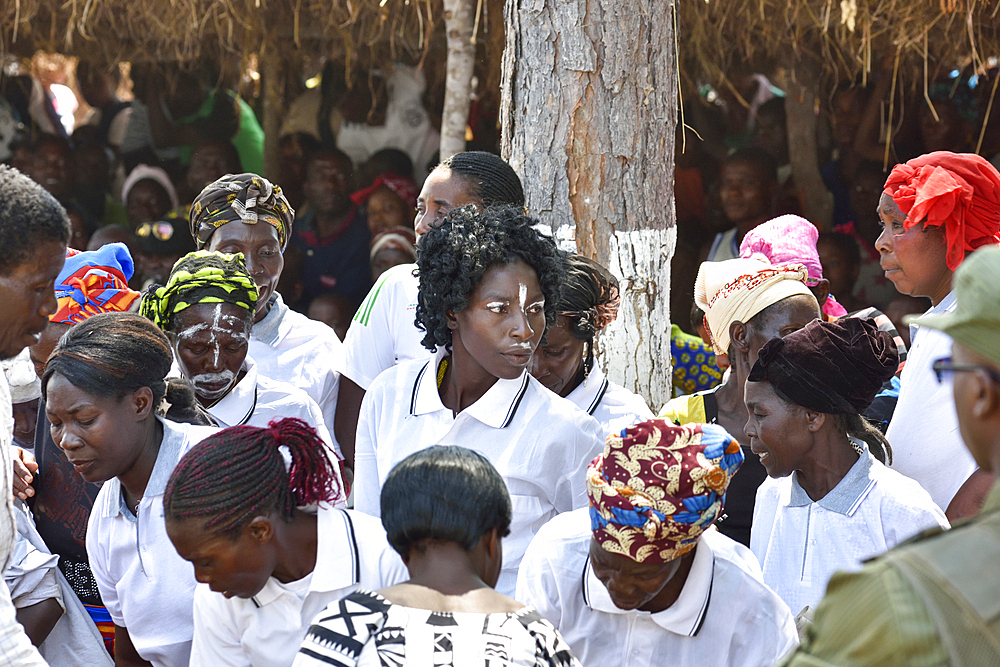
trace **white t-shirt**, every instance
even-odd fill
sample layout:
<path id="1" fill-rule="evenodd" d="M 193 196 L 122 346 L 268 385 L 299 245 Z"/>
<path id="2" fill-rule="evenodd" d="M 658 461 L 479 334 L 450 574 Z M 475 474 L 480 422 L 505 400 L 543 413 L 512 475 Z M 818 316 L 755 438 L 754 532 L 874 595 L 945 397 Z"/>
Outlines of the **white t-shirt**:
<path id="1" fill-rule="evenodd" d="M 825 592 L 829 580 L 836 571 L 860 569 L 864 560 L 883 553 L 922 530 L 938 526 L 947 528 L 949 524 L 943 513 L 916 482 L 884 466 L 865 450 L 841 482 L 819 501 L 812 501 L 796 480 L 796 474 L 780 479 L 767 478 L 757 491 L 751 535 L 751 548 L 761 564 L 765 581 L 786 603 L 795 615 L 808 605 L 815 609 Z"/>
<path id="2" fill-rule="evenodd" d="M 653 415 L 643 398 L 608 380 L 596 363 L 587 378 L 570 393 L 566 398 L 593 417 L 599 422 L 605 435 L 622 432 L 621 430 L 638 422 L 652 419 Z"/>
<path id="3" fill-rule="evenodd" d="M 181 558 L 166 534 L 163 507 L 163 495 L 169 477 L 184 454 L 200 441 L 218 430 L 214 428 L 161 420 L 164 437 L 136 517 L 126 507 L 119 479 L 114 478 L 104 483 L 94 503 L 87 530 L 87 552 L 93 574 L 103 601 L 114 623 L 127 628 L 133 645 L 140 656 L 157 667 L 187 667 L 189 659 L 193 630 L 193 598 L 196 582 L 191 564 Z"/>
<path id="4" fill-rule="evenodd" d="M 517 379 L 497 381 L 481 398 L 456 416 L 442 403 L 437 389 L 435 371 L 446 352 L 441 348 L 433 360 L 413 360 L 398 365 L 379 376 L 371 386 L 361 406 L 356 443 L 355 508 L 374 516 L 380 516 L 380 489 L 391 468 L 408 455 L 434 445 L 457 445 L 475 450 L 487 458 L 504 478 L 511 496 L 513 515 L 510 536 L 504 539 L 503 568 L 495 590 L 509 596 L 513 593 L 517 568 L 524 551 L 535 532 L 555 514 L 586 506 L 586 468 L 593 458 L 604 450 L 604 438 L 599 423 L 565 399 L 554 394 L 525 372 Z"/>
<path id="5" fill-rule="evenodd" d="M 365 391 L 380 373 L 403 361 L 430 358 L 434 354 L 420 343 L 425 333 L 416 327 L 415 322 L 419 283 L 413 272 L 416 268 L 415 263 L 394 266 L 382 274 L 356 312 L 344 341 L 345 352 L 342 373 Z"/>
<path id="6" fill-rule="evenodd" d="M 256 362 L 259 374 L 272 380 L 288 383 L 302 390 L 318 404 L 328 428 L 334 424 L 339 383 L 339 370 L 343 364 L 343 345 L 331 328 L 290 309 L 284 303 L 280 295 L 276 293 L 270 311 L 261 321 L 253 324 L 248 354 Z M 340 448 L 333 437 L 334 446 L 339 456 Z"/>
<path id="7" fill-rule="evenodd" d="M 583 666 L 610 665 L 626 667 L 651 667 L 665 664 L 674 667 L 701 666 L 768 667 L 798 643 L 793 617 L 784 603 L 764 583 L 756 560 L 747 548 L 710 528 L 700 536 L 688 577 L 677 601 L 670 607 L 657 613 L 618 609 L 591 567 L 589 553 L 592 537 L 589 510 L 583 509 L 555 517 L 538 532 L 521 562 L 515 599 L 535 608 L 559 630 Z"/>
<path id="8" fill-rule="evenodd" d="M 399 556 L 387 543 L 384 530 L 378 520 L 358 512 L 322 507 L 318 511 L 316 569 L 304 579 L 284 585 L 272 577 L 257 595 L 249 599 L 235 597 L 228 599 L 203 584 L 198 585 L 194 600 L 194 639 L 190 667 L 250 667 L 279 667 L 291 665 L 313 618 L 328 605 L 359 588 L 380 589 L 408 580 L 409 575 Z"/>
<path id="9" fill-rule="evenodd" d="M 893 449 L 892 469 L 915 480 L 926 490 L 941 509 L 945 511 L 961 486 L 976 469 L 975 461 L 963 443 L 958 426 L 951 383 L 938 383 L 932 368 L 933 362 L 939 358 L 951 356 L 952 339 L 944 332 L 917 326 L 911 326 L 911 345 L 901 377 L 901 387 L 897 403 L 886 436 Z M 943 313 L 953 311 L 957 304 L 956 293 L 952 292 L 927 313 Z"/>

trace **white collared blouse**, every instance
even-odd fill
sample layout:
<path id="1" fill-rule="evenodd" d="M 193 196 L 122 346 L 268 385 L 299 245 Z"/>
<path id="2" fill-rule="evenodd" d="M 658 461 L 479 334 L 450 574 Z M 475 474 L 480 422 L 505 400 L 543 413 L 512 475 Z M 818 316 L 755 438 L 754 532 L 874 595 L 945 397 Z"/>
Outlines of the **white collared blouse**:
<path id="1" fill-rule="evenodd" d="M 193 599 L 196 582 L 191 564 L 181 558 L 166 534 L 163 505 L 163 495 L 169 477 L 184 454 L 218 429 L 160 420 L 163 426 L 163 437 L 157 457 L 136 516 L 126 506 L 119 480 L 114 478 L 104 483 L 94 503 L 87 530 L 87 551 L 92 571 L 103 601 L 114 623 L 127 628 L 133 645 L 141 657 L 157 667 L 187 667 L 189 659 L 193 630 Z"/>
<path id="2" fill-rule="evenodd" d="M 566 398 L 597 420 L 606 436 L 619 433 L 625 428 L 638 422 L 653 419 L 653 414 L 642 397 L 607 379 L 602 371 L 596 363 L 590 373 Z"/>
<path id="3" fill-rule="evenodd" d="M 479 452 L 495 466 L 506 483 L 511 496 L 513 515 L 510 535 L 504 539 L 504 564 L 496 590 L 511 596 L 521 556 L 536 531 L 553 515 L 586 506 L 586 468 L 593 458 L 604 450 L 604 436 L 598 423 L 570 402 L 552 393 L 526 372 L 514 380 L 499 379 L 478 401 L 455 416 L 441 401 L 436 382 L 436 369 L 446 353 L 442 348 L 432 360 L 414 360 L 400 364 L 380 375 L 368 390 L 361 407 L 356 444 L 355 508 L 374 516 L 380 516 L 380 489 L 391 468 L 408 455 L 433 445 L 458 445 Z"/>
<path id="4" fill-rule="evenodd" d="M 304 391 L 320 408 L 324 421 L 328 428 L 333 426 L 339 387 L 339 371 L 343 364 L 343 345 L 330 327 L 289 309 L 284 303 L 280 295 L 275 293 L 269 313 L 252 327 L 248 355 L 256 361 L 260 376 L 287 383 Z M 339 444 L 332 438 L 335 450 L 341 455 Z"/>
<path id="5" fill-rule="evenodd" d="M 670 607 L 657 613 L 618 609 L 591 567 L 589 553 L 592 537 L 589 509 L 582 509 L 555 517 L 539 531 L 522 560 L 517 580 L 516 599 L 535 608 L 558 629 L 582 664 L 645 667 L 668 664 L 672 667 L 703 666 L 762 667 L 771 665 L 798 643 L 794 620 L 786 605 L 764 583 L 756 560 L 747 548 L 711 528 L 701 535 L 687 579 L 677 601 Z"/>
<path id="6" fill-rule="evenodd" d="M 840 483 L 822 499 L 813 501 L 797 482 L 795 474 L 779 479 L 767 478 L 757 491 L 751 534 L 751 549 L 762 566 L 764 580 L 788 605 L 795 615 L 808 605 L 815 609 L 825 593 L 828 581 L 837 570 L 860 570 L 863 561 L 885 552 L 924 529 L 950 526 L 943 513 L 919 484 L 882 464 L 863 447 L 863 453 Z"/>
<path id="7" fill-rule="evenodd" d="M 227 599 L 223 594 L 212 592 L 206 584 L 199 584 L 194 596 L 194 637 L 190 667 L 214 667 L 221 664 L 230 667 L 279 667 L 291 665 L 313 618 L 329 605 L 359 588 L 378 589 L 391 586 L 410 579 L 401 559 L 386 541 L 385 533 L 378 519 L 357 512 L 321 506 L 317 513 L 318 538 L 315 570 L 301 581 L 284 584 L 272 577 L 257 595 L 249 599 L 235 597 Z"/>

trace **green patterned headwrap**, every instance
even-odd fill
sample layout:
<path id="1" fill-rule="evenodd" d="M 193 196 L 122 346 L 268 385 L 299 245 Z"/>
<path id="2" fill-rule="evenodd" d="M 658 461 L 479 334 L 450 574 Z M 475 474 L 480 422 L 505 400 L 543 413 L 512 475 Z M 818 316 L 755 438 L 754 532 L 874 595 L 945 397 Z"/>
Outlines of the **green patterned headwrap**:
<path id="1" fill-rule="evenodd" d="M 225 303 L 238 306 L 253 314 L 258 297 L 258 290 L 246 267 L 243 254 L 227 254 L 200 250 L 185 255 L 174 266 L 168 279 L 166 286 L 152 285 L 144 292 L 139 313 L 151 320 L 162 330 L 168 331 L 172 317 L 190 306 L 207 303 Z"/>
<path id="2" fill-rule="evenodd" d="M 279 243 L 283 253 L 290 237 L 294 218 L 294 211 L 283 194 L 281 188 L 259 175 L 250 173 L 234 175 L 229 174 L 206 186 L 196 198 L 189 212 L 189 222 L 192 235 L 199 249 L 204 247 L 215 230 L 230 222 L 242 222 L 246 224 L 268 223 L 276 229 Z"/>

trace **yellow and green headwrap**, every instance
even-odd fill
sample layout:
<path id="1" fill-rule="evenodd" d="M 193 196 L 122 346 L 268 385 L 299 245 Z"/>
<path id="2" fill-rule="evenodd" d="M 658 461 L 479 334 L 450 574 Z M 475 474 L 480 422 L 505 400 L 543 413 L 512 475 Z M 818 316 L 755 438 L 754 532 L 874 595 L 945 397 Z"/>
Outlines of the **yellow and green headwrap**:
<path id="1" fill-rule="evenodd" d="M 191 306 L 206 303 L 229 303 L 254 313 L 258 296 L 258 290 L 246 267 L 243 254 L 227 254 L 200 250 L 185 255 L 174 266 L 165 286 L 153 285 L 144 292 L 139 313 L 151 320 L 162 330 L 168 330 L 173 316 Z"/>
<path id="2" fill-rule="evenodd" d="M 241 221 L 245 224 L 255 224 L 262 221 L 276 228 L 280 248 L 284 251 L 291 233 L 294 216 L 294 211 L 283 194 L 281 188 L 261 176 L 249 173 L 235 175 L 228 174 L 205 187 L 192 204 L 189 214 L 191 234 L 200 250 L 204 247 L 215 230 L 228 223 Z"/>

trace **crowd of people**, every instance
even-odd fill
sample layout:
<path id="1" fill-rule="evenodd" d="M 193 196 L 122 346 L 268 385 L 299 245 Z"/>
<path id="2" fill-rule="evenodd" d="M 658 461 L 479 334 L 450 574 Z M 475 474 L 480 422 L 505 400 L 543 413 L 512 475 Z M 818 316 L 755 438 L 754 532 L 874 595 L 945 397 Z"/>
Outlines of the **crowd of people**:
<path id="1" fill-rule="evenodd" d="M 200 94 L 185 100 L 147 80 L 137 105 L 122 106 L 105 71 L 85 67 L 77 73 L 103 116 L 73 141 L 44 134 L 0 166 L 0 358 L 0 566 L 0 662 L 13 665 L 234 666 L 500 665 L 893 665 L 1000 664 L 997 587 L 984 565 L 1000 547 L 1000 490 L 992 489 L 1000 454 L 1000 171 L 978 154 L 932 149 L 883 172 L 851 167 L 855 179 L 877 177 L 877 197 L 851 196 L 860 232 L 821 233 L 814 222 L 770 206 L 795 192 L 788 182 L 767 196 L 736 194 L 777 178 L 779 160 L 757 146 L 736 148 L 722 161 L 721 192 L 732 227 L 710 238 L 691 281 L 691 321 L 672 325 L 674 398 L 658 407 L 610 379 L 597 339 L 618 317 L 622 285 L 599 261 L 559 249 L 527 207 L 521 179 L 506 161 L 487 151 L 460 152 L 432 166 L 424 179 L 412 165 L 422 141 L 389 147 L 345 124 L 344 145 L 370 151 L 361 158 L 308 133 L 289 134 L 289 183 L 265 179 L 253 158 L 256 133 L 234 95 L 189 81 Z M 120 167 L 123 220 L 84 218 L 78 211 L 119 201 L 84 180 L 86 156 L 102 155 L 108 185 Z M 122 138 L 139 118 L 149 132 L 148 162 L 134 164 Z M 779 96 L 757 108 L 755 137 L 784 120 Z M 163 169 L 164 136 L 173 140 L 182 172 Z M 880 274 L 858 266 L 875 252 Z"/>

